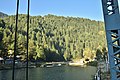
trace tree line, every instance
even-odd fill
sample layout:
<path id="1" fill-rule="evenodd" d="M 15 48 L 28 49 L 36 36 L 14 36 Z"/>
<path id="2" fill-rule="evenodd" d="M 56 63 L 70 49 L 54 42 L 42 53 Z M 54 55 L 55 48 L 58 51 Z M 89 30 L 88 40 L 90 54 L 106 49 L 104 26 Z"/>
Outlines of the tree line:
<path id="1" fill-rule="evenodd" d="M 107 52 L 106 47 L 106 40 L 104 27 L 104 23 L 100 21 L 97 21 L 83 18 L 75 17 L 69 17 L 59 16 L 48 14 L 49 15 L 41 16 L 30 16 L 30 20 L 29 37 L 29 60 L 51 61 L 68 61 L 76 59 L 83 59 L 81 58 L 88 59 L 92 59 L 96 58 L 98 59 L 105 56 Z M 11 15 L 3 18 L 0 18 L 0 56 L 2 57 L 11 55 L 14 51 L 14 47 L 15 25 L 15 15 Z M 17 51 L 16 55 L 20 55 L 24 61 L 26 57 L 26 45 L 27 23 L 26 14 L 19 14 L 18 23 L 17 42 Z"/>

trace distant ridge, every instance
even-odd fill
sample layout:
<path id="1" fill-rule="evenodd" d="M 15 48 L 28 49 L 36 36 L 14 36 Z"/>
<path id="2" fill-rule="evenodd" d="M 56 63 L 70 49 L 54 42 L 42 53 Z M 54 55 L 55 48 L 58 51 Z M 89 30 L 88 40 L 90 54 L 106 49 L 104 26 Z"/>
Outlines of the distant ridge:
<path id="1" fill-rule="evenodd" d="M 8 15 L 2 12 L 0 12 L 0 18 L 3 18 L 8 16 Z"/>

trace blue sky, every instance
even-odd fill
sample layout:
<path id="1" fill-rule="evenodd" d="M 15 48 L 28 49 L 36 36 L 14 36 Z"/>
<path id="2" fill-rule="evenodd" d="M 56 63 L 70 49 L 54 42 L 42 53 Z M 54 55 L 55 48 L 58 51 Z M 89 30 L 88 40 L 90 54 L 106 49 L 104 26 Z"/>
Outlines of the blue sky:
<path id="1" fill-rule="evenodd" d="M 42 15 L 53 14 L 63 16 L 68 16 L 79 17 L 88 18 L 94 20 L 102 20 L 103 22 L 102 7 L 101 0 L 31 0 L 30 14 L 33 15 Z M 10 15 L 14 15 L 16 12 L 16 1 L 18 0 L 0 0 L 0 12 L 2 12 L 6 13 Z M 19 14 L 20 13 L 24 14 L 27 13 L 27 0 L 20 0 Z"/>

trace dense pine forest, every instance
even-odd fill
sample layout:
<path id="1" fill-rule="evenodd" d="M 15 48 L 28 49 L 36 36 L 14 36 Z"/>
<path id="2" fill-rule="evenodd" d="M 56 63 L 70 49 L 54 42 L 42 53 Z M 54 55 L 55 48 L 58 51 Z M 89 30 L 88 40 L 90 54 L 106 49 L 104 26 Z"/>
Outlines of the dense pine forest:
<path id="1" fill-rule="evenodd" d="M 29 37 L 29 60 L 51 61 L 68 61 L 78 59 L 94 59 L 94 58 L 99 59 L 105 56 L 107 52 L 106 47 L 106 40 L 105 36 L 104 23 L 100 21 L 97 21 L 83 18 L 75 17 L 67 17 L 59 16 L 48 14 L 49 15 L 41 16 L 30 16 L 30 20 Z M 0 18 L 0 57 L 8 56 L 13 55 L 14 51 L 14 46 L 15 26 L 15 15 L 11 15 L 3 18 Z M 17 51 L 16 55 L 20 55 L 22 58 L 22 60 L 25 60 L 26 56 L 26 40 L 27 22 L 26 15 L 24 14 L 19 14 L 18 24 L 17 43 Z"/>

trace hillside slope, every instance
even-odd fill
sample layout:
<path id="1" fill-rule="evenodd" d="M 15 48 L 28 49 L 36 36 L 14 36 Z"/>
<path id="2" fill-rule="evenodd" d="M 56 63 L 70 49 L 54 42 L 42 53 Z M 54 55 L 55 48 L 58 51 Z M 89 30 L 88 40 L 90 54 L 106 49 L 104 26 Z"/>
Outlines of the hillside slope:
<path id="1" fill-rule="evenodd" d="M 0 18 L 7 17 L 8 15 L 2 12 L 0 12 Z"/>
<path id="2" fill-rule="evenodd" d="M 49 14 L 50 15 L 42 16 L 31 16 L 30 19 L 29 39 L 29 59 L 39 59 L 45 61 L 61 61 L 65 60 L 67 61 L 77 59 L 83 59 L 81 58 L 88 59 L 93 59 L 98 56 L 98 58 L 102 57 L 106 51 L 106 41 L 104 27 L 103 22 L 91 20 L 89 19 L 79 18 L 71 17 L 57 16 Z M 4 55 L 8 55 L 9 53 L 13 53 L 14 47 L 15 20 L 15 16 L 9 16 L 4 18 L 3 19 L 4 22 L 3 25 L 6 25 L 2 28 L 0 28 L 0 35 L 2 38 L 1 44 L 0 46 L 0 50 L 3 56 Z M 20 16 L 19 14 L 18 25 L 18 46 L 17 48 L 18 52 L 17 54 L 25 56 L 22 58 L 25 58 L 26 50 L 26 30 L 27 32 L 26 25 L 26 15 L 21 14 Z"/>

